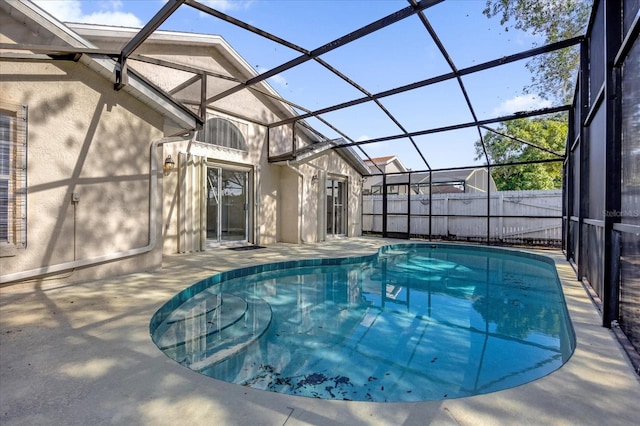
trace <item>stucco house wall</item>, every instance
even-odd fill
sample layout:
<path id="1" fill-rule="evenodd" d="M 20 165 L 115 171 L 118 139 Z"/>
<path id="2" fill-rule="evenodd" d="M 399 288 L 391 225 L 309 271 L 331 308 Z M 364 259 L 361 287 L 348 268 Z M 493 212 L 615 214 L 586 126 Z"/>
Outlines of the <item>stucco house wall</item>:
<path id="1" fill-rule="evenodd" d="M 128 94 L 114 91 L 110 83 L 82 64 L 73 62 L 37 63 L 13 63 L 4 61 L 0 69 L 0 91 L 3 101 L 28 107 L 28 143 L 27 248 L 8 258 L 0 258 L 2 275 L 145 246 L 149 240 L 149 159 L 151 142 L 163 137 L 164 118 Z M 156 267 L 161 263 L 161 250 L 155 249 L 144 255 L 114 263 L 107 263 L 98 268 L 76 270 L 73 277 L 79 279 L 103 276 Z M 80 197 L 77 203 L 71 202 L 74 193 Z"/>
<path id="2" fill-rule="evenodd" d="M 37 282 L 59 280 L 71 282 L 157 268 L 162 263 L 162 246 L 154 242 L 161 240 L 161 217 L 151 204 L 160 198 L 162 173 L 151 175 L 152 143 L 168 135 L 165 130 L 184 132 L 163 111 L 144 103 L 140 91 L 113 91 L 112 73 L 94 60 L 80 55 L 72 60 L 55 60 L 44 55 L 33 55 L 31 60 L 18 59 L 30 53 L 19 49 L 4 48 L 3 52 L 15 55 L 16 59 L 5 57 L 0 63 L 0 109 L 10 116 L 12 110 L 26 108 L 26 216 L 26 241 L 0 252 L 0 283 L 28 280 Z M 6 44 L 53 46 L 81 48 L 89 46 L 82 39 L 28 3 L 17 2 L 0 4 L 0 40 Z M 197 121 L 185 109 L 182 116 Z"/>
<path id="3" fill-rule="evenodd" d="M 307 163 L 288 166 L 269 163 L 269 154 L 276 155 L 290 151 L 294 144 L 298 149 L 311 143 L 310 137 L 299 131 L 295 133 L 295 143 L 291 140 L 294 135 L 290 124 L 269 130 L 263 123 L 288 118 L 292 113 L 283 104 L 256 92 L 241 91 L 213 104 L 207 111 L 207 117 L 221 117 L 241 124 L 247 145 L 247 152 L 231 150 L 214 145 L 193 142 L 164 145 L 163 158 L 170 155 L 175 159 L 182 151 L 202 156 L 208 161 L 253 168 L 254 193 L 251 208 L 253 222 L 248 241 L 258 244 L 272 244 L 279 241 L 293 243 L 316 242 L 326 239 L 326 206 L 324 180 L 330 175 L 348 181 L 349 202 L 346 235 L 361 235 L 360 210 L 361 175 L 342 157 L 331 151 Z M 146 57 L 182 65 L 210 73 L 206 80 L 206 96 L 210 97 L 239 83 L 211 75 L 222 75 L 242 81 L 254 76 L 254 71 L 221 37 L 167 32 L 158 32 L 150 37 L 136 52 Z M 129 62 L 129 66 L 197 111 L 201 100 L 201 81 L 195 81 L 191 86 L 182 84 L 196 74 L 134 59 Z M 179 247 L 180 220 L 178 210 L 180 170 L 176 170 L 164 178 L 164 253 L 182 251 Z M 130 29 L 71 24 L 73 29 L 92 42 L 104 48 L 116 48 L 124 43 L 117 38 L 128 39 L 137 33 Z M 261 87 L 262 91 L 270 91 L 269 87 Z"/>
<path id="4" fill-rule="evenodd" d="M 348 187 L 346 236 L 360 235 L 361 174 L 341 155 L 329 148 L 309 161 L 269 163 L 269 154 L 285 152 L 293 145 L 291 126 L 269 130 L 265 123 L 293 116 L 291 108 L 273 98 L 245 90 L 215 103 L 202 118 L 217 117 L 232 121 L 241 131 L 247 149 L 234 149 L 198 141 L 200 89 L 197 85 L 174 90 L 187 77 L 183 71 L 131 60 L 130 69 L 138 87 L 114 91 L 113 62 L 105 57 L 81 55 L 63 61 L 36 54 L 28 60 L 17 58 L 31 53 L 3 48 L 17 57 L 0 61 L 0 105 L 28 106 L 27 223 L 27 247 L 0 254 L 0 283 L 26 280 L 62 280 L 70 282 L 159 268 L 164 254 L 211 249 L 210 243 L 198 245 L 183 235 L 206 232 L 202 222 L 205 188 L 198 183 L 210 165 L 240 167 L 249 173 L 249 218 L 247 241 L 268 246 L 277 242 L 308 243 L 326 240 L 326 179 L 338 179 Z M 40 16 L 37 8 L 23 1 L 0 6 L 0 38 L 3 43 L 81 48 L 96 46 L 105 49 L 119 47 L 132 36 L 130 30 L 61 24 L 49 16 Z M 162 34 L 149 40 L 138 53 L 243 80 L 256 73 L 221 37 L 178 34 Z M 232 81 L 208 76 L 207 97 L 238 83 Z M 314 142 L 309 134 L 295 131 L 297 148 Z M 170 155 L 178 167 L 170 171 L 162 171 L 162 163 Z M 184 182 L 188 171 L 193 179 L 191 187 Z M 188 165 L 191 158 L 197 158 L 198 168 Z M 162 89 L 187 106 L 175 103 Z M 265 84 L 260 90 L 274 91 Z"/>

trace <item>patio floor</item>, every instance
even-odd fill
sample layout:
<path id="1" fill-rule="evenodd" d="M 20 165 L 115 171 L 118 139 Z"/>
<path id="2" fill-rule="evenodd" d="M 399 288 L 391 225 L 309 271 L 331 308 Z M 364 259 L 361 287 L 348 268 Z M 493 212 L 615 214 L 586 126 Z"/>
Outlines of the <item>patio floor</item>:
<path id="1" fill-rule="evenodd" d="M 0 424 L 7 425 L 304 425 L 481 425 L 512 424 L 557 425 L 633 425 L 640 417 L 640 382 L 611 331 L 599 326 L 600 317 L 563 255 L 557 251 L 541 252 L 555 259 L 577 338 L 577 348 L 571 359 L 559 370 L 534 382 L 507 390 L 468 398 L 416 403 L 375 403 L 320 400 L 266 392 L 218 381 L 189 370 L 166 357 L 152 342 L 149 335 L 149 321 L 154 312 L 175 293 L 198 280 L 220 271 L 259 263 L 315 257 L 332 257 L 372 253 L 384 243 L 401 241 L 362 237 L 305 245 L 280 244 L 258 250 L 238 251 L 215 249 L 202 253 L 166 257 L 162 270 L 70 285 L 59 284 L 48 286 L 22 284 L 0 288 Z"/>

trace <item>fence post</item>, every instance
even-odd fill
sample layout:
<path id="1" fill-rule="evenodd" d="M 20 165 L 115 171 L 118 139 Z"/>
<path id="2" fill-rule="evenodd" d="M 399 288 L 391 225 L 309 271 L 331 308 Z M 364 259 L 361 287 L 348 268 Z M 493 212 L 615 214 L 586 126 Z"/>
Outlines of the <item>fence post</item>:
<path id="1" fill-rule="evenodd" d="M 504 212 L 504 205 L 503 207 L 504 199 L 504 195 L 500 194 L 498 201 L 498 213 L 499 217 L 498 222 L 498 237 L 501 242 L 502 242 L 503 238 L 503 232 L 504 220 L 503 216 Z"/>
<path id="2" fill-rule="evenodd" d="M 387 198 L 388 194 L 387 191 L 386 178 L 386 174 L 383 174 L 382 187 L 382 203 L 383 201 L 382 208 L 382 234 L 383 238 L 387 238 Z"/>
<path id="3" fill-rule="evenodd" d="M 490 228 L 491 224 L 491 173 L 491 168 L 490 164 L 487 164 L 487 235 L 487 245 L 491 245 L 491 232 Z"/>
<path id="4" fill-rule="evenodd" d="M 444 198 L 444 205 L 443 209 L 444 219 L 444 224 L 445 236 L 448 237 L 450 233 L 449 230 L 449 211 L 448 206 L 449 208 L 449 197 L 447 194 Z"/>

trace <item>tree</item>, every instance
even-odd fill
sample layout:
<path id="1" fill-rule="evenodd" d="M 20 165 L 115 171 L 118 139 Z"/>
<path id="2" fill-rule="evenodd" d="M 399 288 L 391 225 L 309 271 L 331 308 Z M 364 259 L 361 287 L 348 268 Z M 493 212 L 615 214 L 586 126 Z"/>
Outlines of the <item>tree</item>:
<path id="1" fill-rule="evenodd" d="M 500 133 L 488 132 L 483 138 L 490 164 L 496 164 L 531 161 L 558 158 L 551 153 L 513 139 L 516 138 L 561 155 L 564 153 L 568 127 L 566 121 L 563 116 L 550 117 L 525 118 L 509 121 L 502 124 L 495 130 Z M 496 183 L 498 190 L 515 190 L 556 189 L 562 187 L 562 162 L 548 162 L 543 163 L 498 167 L 492 168 L 492 175 Z M 476 160 L 485 159 L 482 143 L 479 139 L 475 144 L 476 154 Z M 511 136 L 512 138 L 506 137 L 500 134 Z"/>
<path id="2" fill-rule="evenodd" d="M 511 27 L 528 32 L 533 35 L 539 35 L 543 36 L 547 44 L 584 34 L 588 21 L 593 1 L 589 0 L 487 0 L 483 13 L 489 18 L 499 15 L 506 32 Z M 575 85 L 575 78 L 579 63 L 579 46 L 557 51 L 534 57 L 526 65 L 532 75 L 532 84 L 526 88 L 524 92 L 534 92 L 543 98 L 569 103 L 572 98 Z"/>

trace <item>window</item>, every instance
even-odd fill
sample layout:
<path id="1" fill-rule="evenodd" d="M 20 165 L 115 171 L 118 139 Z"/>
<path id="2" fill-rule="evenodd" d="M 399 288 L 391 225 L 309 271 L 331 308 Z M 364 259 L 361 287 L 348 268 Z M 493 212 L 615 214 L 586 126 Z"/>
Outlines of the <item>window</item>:
<path id="1" fill-rule="evenodd" d="M 16 248 L 24 248 L 26 244 L 26 151 L 27 134 L 26 129 L 27 111 L 26 107 L 0 102 L 0 255 L 13 255 Z"/>
<path id="2" fill-rule="evenodd" d="M 247 145 L 243 133 L 239 128 L 247 126 L 240 123 L 231 121 L 227 119 L 219 117 L 212 117 L 207 120 L 204 125 L 202 130 L 198 131 L 196 135 L 196 140 L 199 141 L 238 150 L 247 151 Z"/>

